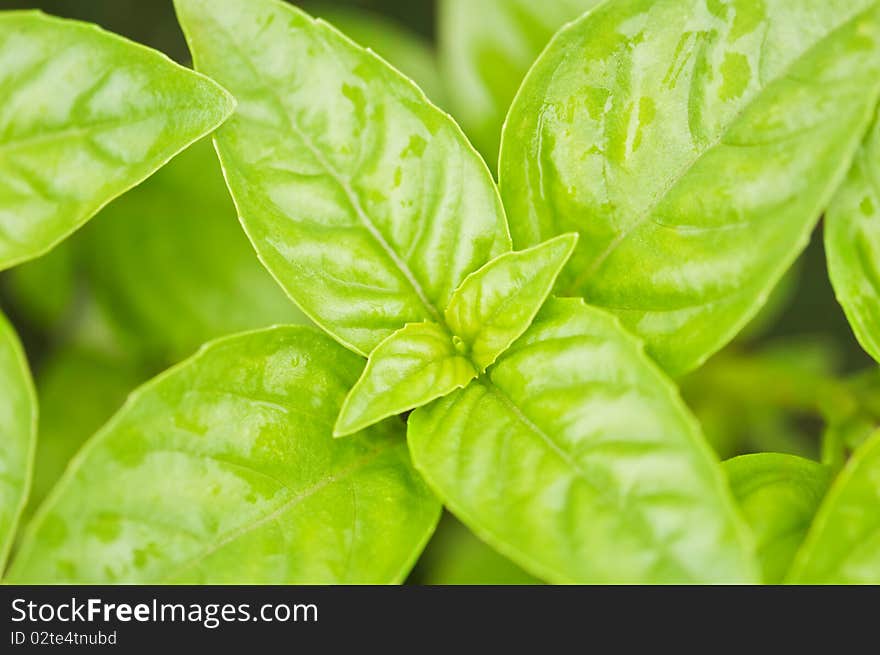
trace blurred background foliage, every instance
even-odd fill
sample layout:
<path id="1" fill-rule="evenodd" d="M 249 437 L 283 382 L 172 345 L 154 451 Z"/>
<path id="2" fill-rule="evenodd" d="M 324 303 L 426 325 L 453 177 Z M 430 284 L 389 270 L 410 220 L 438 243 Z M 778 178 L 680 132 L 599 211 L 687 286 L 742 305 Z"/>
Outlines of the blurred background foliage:
<path id="1" fill-rule="evenodd" d="M 0 306 L 17 326 L 33 367 L 41 404 L 41 423 L 33 497 L 28 512 L 44 496 L 81 444 L 120 407 L 130 390 L 161 370 L 193 353 L 205 341 L 225 334 L 280 323 L 307 322 L 261 266 L 238 223 L 209 141 L 192 146 L 143 184 L 112 203 L 86 227 L 48 255 L 0 275 Z M 787 452 L 824 460 L 836 466 L 880 423 L 880 375 L 854 339 L 828 282 L 820 227 L 806 253 L 772 296 L 764 310 L 731 346 L 680 382 L 684 398 L 698 416 L 709 439 L 722 458 L 757 451 Z M 434 102 L 454 115 L 493 170 L 505 111 L 528 66 L 558 26 L 595 4 L 595 0 L 566 0 L 547 6 L 531 0 L 328 0 L 295 3 L 325 18 L 362 45 L 369 46 L 418 82 Z M 158 49 L 185 65 L 190 59 L 169 0 L 0 0 L 0 9 L 37 8 L 56 15 L 89 21 Z M 410 581 L 431 584 L 531 584 L 536 582 L 447 515 Z"/>

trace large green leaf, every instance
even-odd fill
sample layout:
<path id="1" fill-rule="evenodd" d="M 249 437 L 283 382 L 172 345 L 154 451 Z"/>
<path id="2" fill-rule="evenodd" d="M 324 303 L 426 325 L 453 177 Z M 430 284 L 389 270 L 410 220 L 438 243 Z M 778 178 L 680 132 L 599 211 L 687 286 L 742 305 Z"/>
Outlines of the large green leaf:
<path id="1" fill-rule="evenodd" d="M 181 67 L 159 53 L 106 32 L 93 25 L 50 17 L 31 10 L 0 13 L 0 160 L 0 270 L 42 254 L 87 221 L 106 203 L 146 178 L 186 146 L 217 127 L 232 112 L 233 99 L 213 81 Z"/>
<path id="2" fill-rule="evenodd" d="M 415 465 L 450 509 L 480 537 L 531 573 L 551 582 L 584 583 L 753 582 L 758 575 L 747 530 L 737 514 L 720 466 L 703 439 L 698 426 L 670 383 L 614 318 L 575 299 L 549 301 L 529 330 L 488 370 L 487 377 L 412 413 L 407 434 Z"/>
<path id="3" fill-rule="evenodd" d="M 276 324 L 302 323 L 307 319 L 292 305 L 258 261 L 238 221 L 210 142 L 205 140 L 190 147 L 144 183 L 112 203 L 86 228 L 78 245 L 78 257 L 100 305 L 131 349 L 162 363 L 176 362 L 192 353 L 204 342 L 224 335 Z"/>
<path id="4" fill-rule="evenodd" d="M 859 341 L 868 353 L 880 362 L 880 122 L 876 122 L 857 155 L 847 179 L 835 197 L 826 215 L 825 240 L 829 272 L 837 296 Z"/>
<path id="5" fill-rule="evenodd" d="M 453 334 L 461 340 L 461 345 L 481 373 L 494 362 L 529 326 L 549 295 L 560 272 L 570 257 L 577 242 L 577 234 L 560 236 L 525 251 L 505 253 L 470 275 L 454 293 L 444 313 L 446 322 Z"/>
<path id="6" fill-rule="evenodd" d="M 730 340 L 748 322 L 805 245 L 816 221 L 845 175 L 875 109 L 880 88 L 880 4 L 875 0 L 712 0 L 610 0 L 559 33 L 527 76 L 507 119 L 501 154 L 500 181 L 516 247 L 521 248 L 562 232 L 580 231 L 583 239 L 560 281 L 562 295 L 583 295 L 592 304 L 609 309 L 646 342 L 649 352 L 673 375 L 692 369 Z"/>
<path id="7" fill-rule="evenodd" d="M 455 116 L 461 122 L 467 133 L 487 159 L 494 164 L 497 158 L 503 121 L 523 77 L 553 35 L 562 25 L 594 7 L 600 0 L 477 0 L 439 0 L 439 34 L 441 62 Z"/>
<path id="8" fill-rule="evenodd" d="M 82 449 L 27 529 L 9 575 L 9 581 L 35 583 L 390 583 L 402 580 L 434 528 L 441 508 L 410 465 L 401 423 L 396 418 L 348 440 L 333 440 L 331 430 L 344 396 L 361 371 L 363 360 L 308 327 L 281 327 L 226 338 L 216 342 L 135 392 L 120 412 Z"/>
<path id="9" fill-rule="evenodd" d="M 790 455 L 766 453 L 741 456 L 727 461 L 723 465 L 735 497 L 757 540 L 757 555 L 762 566 L 764 583 L 778 584 L 783 581 L 799 548 L 803 541 L 831 481 L 832 474 L 829 468 L 813 461 Z"/>
<path id="10" fill-rule="evenodd" d="M 0 313 L 0 440 L 3 444 L 0 448 L 0 577 L 13 541 L 20 516 L 26 502 L 31 483 L 32 463 L 36 442 L 37 420 L 37 402 L 27 362 L 16 335 L 4 316 Z"/>
<path id="11" fill-rule="evenodd" d="M 360 45 L 370 48 L 418 84 L 432 101 L 441 106 L 446 105 L 446 94 L 441 77 L 437 58 L 429 43 L 417 34 L 387 17 L 350 6 L 332 4 L 326 0 L 324 2 L 307 4 L 306 8 L 316 16 L 324 19 Z"/>
<path id="12" fill-rule="evenodd" d="M 306 314 L 345 345 L 365 356 L 383 339 L 409 322 L 439 321 L 450 297 L 464 277 L 510 247 L 503 209 L 488 169 L 449 117 L 428 103 L 418 88 L 388 65 L 325 24 L 278 0 L 179 0 L 175 3 L 197 67 L 230 88 L 240 106 L 216 137 L 217 149 L 242 221 L 264 264 Z"/>
<path id="13" fill-rule="evenodd" d="M 343 436 L 356 432 L 385 418 L 411 410 L 464 386 L 479 374 L 465 353 L 458 349 L 452 335 L 435 322 L 409 324 L 382 341 L 371 353 L 366 368 L 344 402 L 334 430 L 335 436 Z"/>
<path id="14" fill-rule="evenodd" d="M 121 407 L 129 392 L 146 377 L 129 362 L 97 352 L 89 348 L 74 346 L 58 350 L 43 362 L 35 378 L 40 410 L 40 423 L 35 456 L 32 488 L 28 501 L 26 515 L 32 515 L 61 476 L 65 468 L 79 448 Z"/>
<path id="15" fill-rule="evenodd" d="M 842 472 L 835 481 L 820 508 L 792 568 L 788 581 L 793 583 L 814 584 L 880 584 L 880 432 L 876 434 L 858 449 Z"/>

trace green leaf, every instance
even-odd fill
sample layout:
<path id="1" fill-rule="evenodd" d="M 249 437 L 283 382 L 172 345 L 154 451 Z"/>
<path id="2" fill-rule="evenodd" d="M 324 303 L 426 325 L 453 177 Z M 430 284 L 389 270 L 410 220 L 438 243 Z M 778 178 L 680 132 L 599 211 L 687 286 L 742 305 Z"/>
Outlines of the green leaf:
<path id="1" fill-rule="evenodd" d="M 528 75 L 507 118 L 501 154 L 500 182 L 516 248 L 533 245 L 562 232 L 579 231 L 583 237 L 560 281 L 559 294 L 584 296 L 590 303 L 610 310 L 647 343 L 649 353 L 672 375 L 691 370 L 732 339 L 757 311 L 804 246 L 819 217 L 842 180 L 874 112 L 880 87 L 880 4 L 874 0 L 788 2 L 781 0 L 734 0 L 725 3 L 700 0 L 610 0 L 557 34 Z"/>
<path id="2" fill-rule="evenodd" d="M 31 10 L 0 13 L 0 132 L 0 271 L 44 253 L 83 224 L 109 201 L 145 179 L 184 147 L 216 128 L 231 113 L 234 103 L 231 97 L 213 81 L 183 68 L 157 52 L 104 31 L 93 25 L 55 18 Z"/>
<path id="3" fill-rule="evenodd" d="M 402 580 L 434 529 L 440 507 L 411 466 L 399 421 L 386 422 L 362 435 L 342 441 L 332 439 L 331 429 L 345 394 L 361 372 L 362 360 L 314 330 L 302 327 L 281 327 L 220 339 L 135 392 L 120 412 L 82 449 L 28 527 L 10 571 L 9 581 L 35 583 L 390 583 Z"/>
<path id="4" fill-rule="evenodd" d="M 176 7 L 197 67 L 219 80 L 239 99 L 239 109 L 215 137 L 226 178 L 243 223 L 264 264 L 306 314 L 348 348 L 364 355 L 407 322 L 439 321 L 450 298 L 465 276 L 510 248 L 503 208 L 488 169 L 448 116 L 428 103 L 416 86 L 370 52 L 360 48 L 327 25 L 278 0 L 177 0 Z"/>
<path id="5" fill-rule="evenodd" d="M 531 573 L 550 582 L 579 583 L 753 582 L 758 576 L 747 529 L 738 517 L 720 466 L 673 386 L 644 353 L 638 341 L 621 329 L 616 319 L 577 300 L 549 300 L 530 329 L 478 381 L 409 415 L 408 441 L 415 465 L 453 513 L 485 541 Z"/>
<path id="6" fill-rule="evenodd" d="M 61 476 L 65 468 L 84 442 L 120 408 L 131 390 L 146 377 L 129 362 L 81 347 L 75 346 L 56 351 L 40 368 L 36 380 L 40 411 L 40 423 L 34 463 L 33 483 L 25 515 L 30 517 Z"/>
<path id="7" fill-rule="evenodd" d="M 455 292 L 445 312 L 446 323 L 454 334 L 462 340 L 464 348 L 479 370 L 483 371 L 527 329 L 550 293 L 557 277 L 571 255 L 577 242 L 577 234 L 569 234 L 552 239 L 545 243 L 523 251 L 506 253 L 470 275 Z"/>
<path id="8" fill-rule="evenodd" d="M 598 4 L 598 0 L 495 0 L 439 0 L 439 34 L 441 62 L 455 116 L 462 124 L 469 136 L 492 165 L 497 161 L 502 126 L 509 107 L 525 74 L 555 32 L 567 22 L 574 19 Z"/>
<path id="9" fill-rule="evenodd" d="M 880 362 L 880 122 L 876 122 L 858 153 L 846 181 L 838 191 L 826 215 L 825 230 L 825 242 L 829 272 L 838 300 L 843 307 L 854 332 L 862 346 L 871 356 Z"/>
<path id="10" fill-rule="evenodd" d="M 30 488 L 37 427 L 37 401 L 26 359 L 14 330 L 4 316 L 0 313 L 0 441 L 2 445 L 0 449 L 0 573 L 1 577 L 15 536 L 16 528 Z"/>
<path id="11" fill-rule="evenodd" d="M 442 326 L 429 322 L 409 324 L 380 343 L 371 354 L 364 372 L 347 397 L 342 407 L 333 434 L 338 437 L 352 434 L 383 419 L 418 407 L 464 386 L 478 374 L 470 360 L 457 348 L 452 336 Z"/>
<path id="12" fill-rule="evenodd" d="M 788 582 L 804 584 L 880 584 L 880 432 L 858 449 L 834 483 L 818 511 L 806 539 L 795 560 Z"/>
<path id="13" fill-rule="evenodd" d="M 257 259 L 238 221 L 210 142 L 205 139 L 187 149 L 140 186 L 113 202 L 86 228 L 77 244 L 78 256 L 98 303 L 131 352 L 137 352 L 147 359 L 165 364 L 187 357 L 206 341 L 225 335 L 275 324 L 305 323 L 305 317 L 295 309 Z"/>
<path id="14" fill-rule="evenodd" d="M 317 17 L 324 19 L 360 45 L 371 49 L 419 85 L 433 102 L 441 106 L 447 105 L 446 96 L 436 56 L 429 43 L 419 35 L 388 17 L 349 6 L 321 3 L 315 5 L 307 4 L 307 9 Z"/>
<path id="15" fill-rule="evenodd" d="M 741 456 L 727 461 L 723 465 L 735 497 L 746 520 L 756 537 L 758 558 L 763 570 L 763 581 L 768 584 L 780 584 L 788 571 L 797 551 L 802 543 L 832 479 L 830 468 L 813 461 L 790 455 L 766 453 Z"/>

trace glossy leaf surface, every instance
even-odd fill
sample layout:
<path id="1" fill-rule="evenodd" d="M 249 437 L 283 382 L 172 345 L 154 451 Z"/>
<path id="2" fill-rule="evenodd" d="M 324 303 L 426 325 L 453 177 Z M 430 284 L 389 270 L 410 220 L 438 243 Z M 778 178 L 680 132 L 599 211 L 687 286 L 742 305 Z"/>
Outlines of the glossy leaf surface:
<path id="1" fill-rule="evenodd" d="M 463 347 L 480 371 L 484 370 L 528 328 L 552 289 L 557 277 L 570 256 L 577 242 L 577 236 L 572 234 L 561 236 L 527 250 L 502 255 L 469 276 L 455 292 L 445 312 L 446 323 L 452 332 L 461 339 Z"/>
<path id="2" fill-rule="evenodd" d="M 218 151 L 243 224 L 265 265 L 306 314 L 346 346 L 365 356 L 386 337 L 410 322 L 439 321 L 451 296 L 465 276 L 510 248 L 503 208 L 487 168 L 449 117 L 431 105 L 413 84 L 373 54 L 355 45 L 333 28 L 278 0 L 179 0 L 175 3 L 198 68 L 228 87 L 239 102 L 238 110 L 216 137 Z"/>
<path id="3" fill-rule="evenodd" d="M 346 436 L 386 418 L 425 404 L 465 385 L 477 376 L 477 372 L 469 359 L 457 349 L 452 336 L 442 327 L 434 323 L 409 324 L 380 343 L 371 354 L 364 372 L 345 400 L 334 430 L 335 436 Z"/>
<path id="4" fill-rule="evenodd" d="M 625 326 L 645 340 L 650 354 L 672 375 L 691 370 L 732 339 L 756 312 L 804 246 L 819 217 L 845 175 L 875 109 L 880 88 L 880 4 L 873 0 L 737 0 L 730 2 L 695 0 L 610 0 L 559 33 L 530 72 L 513 105 L 504 132 L 500 168 L 501 189 L 517 249 L 540 242 L 552 235 L 577 230 L 583 238 L 561 279 L 559 295 L 579 295 L 619 316 Z"/>
<path id="5" fill-rule="evenodd" d="M 880 362 L 880 122 L 876 122 L 857 155 L 851 171 L 827 212 L 825 226 L 825 241 L 829 272 L 837 297 L 844 309 L 857 338 L 867 352 Z"/>
<path id="6" fill-rule="evenodd" d="M 158 52 L 106 32 L 93 25 L 50 17 L 30 10 L 0 13 L 0 172 L 0 270 L 42 254 L 87 221 L 106 203 L 146 178 L 180 150 L 217 127 L 231 113 L 234 102 L 215 82 L 177 65 Z"/>
<path id="7" fill-rule="evenodd" d="M 811 527 L 806 540 L 796 559 L 789 578 L 790 582 L 805 584 L 880 584 L 880 432 L 876 434 L 858 449 L 835 481 L 820 508 Z"/>
<path id="8" fill-rule="evenodd" d="M 330 434 L 342 400 L 362 369 L 361 359 L 310 328 L 282 327 L 231 337 L 210 344 L 191 359 L 166 372 L 134 393 L 124 407 L 80 452 L 28 528 L 9 574 L 9 581 L 73 583 L 390 583 L 402 580 L 435 527 L 440 507 L 411 466 L 399 421 L 385 422 L 364 435 L 335 441 Z"/>
<path id="9" fill-rule="evenodd" d="M 20 515 L 25 505 L 30 487 L 37 426 L 37 402 L 28 366 L 18 338 L 4 316 L 0 313 L 0 444 L 0 545 L 0 572 L 1 576 L 14 538 Z"/>
<path id="10" fill-rule="evenodd" d="M 733 493 L 747 522 L 756 536 L 757 552 L 763 571 L 763 581 L 768 584 L 780 584 L 785 577 L 831 482 L 831 469 L 816 462 L 795 456 L 771 453 L 740 456 L 723 463 Z"/>
<path id="11" fill-rule="evenodd" d="M 453 513 L 485 541 L 531 573 L 550 582 L 577 583 L 754 582 L 758 575 L 748 534 L 737 514 L 720 467 L 674 388 L 613 317 L 573 299 L 549 301 L 532 326 L 489 370 L 485 378 L 410 414 L 408 438 L 415 465 Z"/>

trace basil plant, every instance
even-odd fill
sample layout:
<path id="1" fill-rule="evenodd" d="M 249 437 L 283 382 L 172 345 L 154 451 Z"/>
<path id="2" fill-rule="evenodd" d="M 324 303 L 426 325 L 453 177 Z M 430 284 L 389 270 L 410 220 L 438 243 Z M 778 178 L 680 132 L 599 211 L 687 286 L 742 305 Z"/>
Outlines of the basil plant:
<path id="1" fill-rule="evenodd" d="M 748 333 L 776 306 L 821 218 L 830 279 L 852 331 L 868 355 L 880 361 L 880 7 L 876 0 L 545 0 L 438 1 L 438 51 L 401 27 L 336 7 L 310 6 L 319 19 L 282 0 L 173 0 L 193 67 L 92 25 L 28 10 L 0 11 L 0 262 L 9 321 L 0 316 L 0 567 L 4 582 L 34 584 L 392 584 L 411 578 L 436 583 L 880 583 L 880 380 L 874 368 L 843 379 L 805 348 L 773 353 L 747 347 Z M 788 412 L 813 413 L 824 426 L 816 452 L 787 448 Z M 729 433 L 742 426 L 750 441 L 723 449 L 717 417 Z M 22 331 L 35 376 L 15 329 Z"/>

